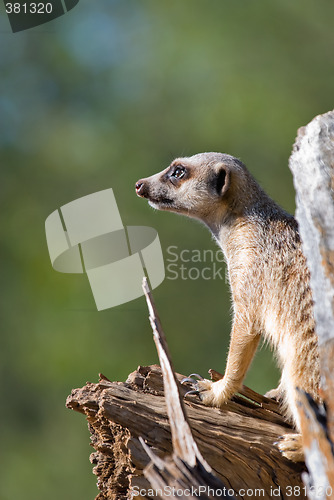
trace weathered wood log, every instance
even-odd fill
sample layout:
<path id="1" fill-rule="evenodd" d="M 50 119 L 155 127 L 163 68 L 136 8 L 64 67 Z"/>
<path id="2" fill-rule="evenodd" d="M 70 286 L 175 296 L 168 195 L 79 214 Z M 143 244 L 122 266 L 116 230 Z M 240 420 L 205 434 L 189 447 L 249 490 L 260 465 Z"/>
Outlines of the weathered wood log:
<path id="1" fill-rule="evenodd" d="M 167 343 L 146 281 L 144 287 L 150 313 L 150 319 L 162 369 L 164 384 L 163 390 L 160 370 L 157 366 L 142 368 L 130 375 L 120 394 L 115 394 L 115 389 L 120 389 L 120 384 L 110 382 L 103 376 L 98 385 L 89 384 L 83 389 L 74 391 L 67 401 L 68 407 L 85 413 L 89 421 L 93 445 L 98 451 L 92 455 L 92 462 L 96 464 L 95 473 L 99 476 L 100 498 L 127 498 L 135 496 L 145 498 L 159 497 L 163 499 L 173 497 L 205 500 L 219 498 L 235 499 L 235 495 L 242 498 L 257 496 L 265 498 L 290 496 L 296 487 L 303 499 L 304 493 L 301 487 L 298 468 L 283 464 L 277 467 L 276 460 L 281 458 L 277 451 L 273 454 L 272 433 L 277 437 L 278 426 L 285 424 L 280 415 L 277 403 L 262 396 L 247 388 L 241 390 L 243 397 L 235 398 L 235 404 L 245 408 L 241 413 L 231 409 L 222 421 L 214 414 L 204 417 L 209 408 L 202 408 L 203 415 L 195 413 L 199 441 L 214 464 L 214 471 L 204 458 L 195 441 L 190 427 L 191 411 L 187 416 L 183 399 L 186 388 L 179 385 L 171 363 Z M 165 407 L 154 408 L 154 401 L 146 397 L 142 399 L 136 393 L 134 402 L 125 389 L 129 389 L 157 396 L 164 394 Z M 260 435 L 258 422 L 245 422 L 254 416 L 266 423 Z M 169 421 L 171 435 L 166 442 L 165 434 L 167 416 Z M 242 433 L 251 431 L 255 438 L 245 440 Z M 211 370 L 212 379 L 219 379 L 223 375 Z M 229 434 L 224 437 L 224 425 L 229 428 Z M 226 453 L 229 446 L 233 446 L 233 454 Z M 138 444 L 138 440 L 147 454 L 146 458 Z M 227 479 L 229 483 L 223 483 L 218 474 Z M 115 395 L 120 401 L 117 409 Z M 217 446 L 216 438 L 223 437 Z M 174 453 L 165 455 L 169 448 Z M 222 430 L 216 427 L 223 423 Z M 233 400 L 225 407 L 232 406 Z M 225 458 L 220 457 L 224 450 Z M 146 484 L 143 475 L 149 480 Z"/>
<path id="2" fill-rule="evenodd" d="M 318 335 L 321 378 L 321 392 L 326 408 L 319 408 L 305 395 L 301 395 L 301 415 L 305 457 L 310 476 L 305 476 L 305 480 L 309 487 L 309 498 L 319 500 L 327 498 L 334 498 L 334 334 L 334 110 L 314 119 L 307 126 L 300 129 L 290 159 L 290 168 L 293 174 L 296 191 L 296 215 L 299 225 L 304 253 L 310 270 L 317 335 Z"/>
<path id="3" fill-rule="evenodd" d="M 143 475 L 143 471 L 150 461 L 139 440 L 140 436 L 159 458 L 172 454 L 172 442 L 163 389 L 161 370 L 158 366 L 140 367 L 130 375 L 125 383 L 111 382 L 102 376 L 97 384 L 89 383 L 81 389 L 73 390 L 67 401 L 67 407 L 85 414 L 88 421 L 92 444 L 96 451 L 90 458 L 95 467 L 94 472 L 98 478 L 98 486 L 101 491 L 98 500 L 112 499 L 119 500 L 129 498 L 132 490 L 150 490 L 150 485 Z M 291 488 L 300 487 L 300 498 L 306 498 L 300 476 L 303 467 L 285 460 L 273 444 L 281 434 L 289 433 L 289 427 L 279 413 L 278 406 L 275 402 L 257 394 L 252 401 L 250 391 L 247 398 L 240 396 L 234 397 L 223 410 L 203 406 L 194 395 L 184 402 L 192 432 L 201 453 L 219 479 L 228 487 L 239 493 L 239 498 L 252 498 L 247 492 L 263 490 L 262 498 L 272 498 L 274 490 L 280 488 L 280 498 L 291 498 Z M 181 395 L 190 389 L 182 386 Z M 260 400 L 267 404 L 267 409 L 261 406 Z M 183 375 L 177 375 L 178 380 L 182 379 Z"/>

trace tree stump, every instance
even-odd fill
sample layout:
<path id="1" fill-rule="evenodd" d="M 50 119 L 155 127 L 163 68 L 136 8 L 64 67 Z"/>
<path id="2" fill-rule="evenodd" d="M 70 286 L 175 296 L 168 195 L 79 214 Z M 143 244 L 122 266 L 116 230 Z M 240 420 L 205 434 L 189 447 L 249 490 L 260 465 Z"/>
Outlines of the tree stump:
<path id="1" fill-rule="evenodd" d="M 130 375 L 125 383 L 111 382 L 102 376 L 97 384 L 89 383 L 81 389 L 73 390 L 67 401 L 67 407 L 86 415 L 91 435 L 92 446 L 97 450 L 90 456 L 101 492 L 98 496 L 98 500 L 114 499 L 118 500 L 130 498 L 131 490 L 151 489 L 149 482 L 143 477 L 143 470 L 151 461 L 139 441 L 140 436 L 158 457 L 162 457 L 173 454 L 172 440 L 163 390 L 163 381 L 160 367 L 155 365 L 147 367 L 140 367 Z M 279 412 L 277 403 L 254 393 L 256 400 L 237 395 L 223 410 L 205 407 L 195 396 L 185 400 L 186 411 L 193 435 L 203 456 L 226 487 L 238 494 L 238 498 L 253 498 L 251 492 L 261 491 L 261 498 L 273 498 L 273 490 L 280 488 L 279 498 L 291 498 L 291 488 L 300 487 L 300 498 L 306 498 L 300 474 L 304 466 L 294 464 L 283 458 L 278 450 L 273 444 L 281 434 L 289 433 L 289 427 Z M 181 386 L 181 397 L 190 387 Z M 245 494 L 239 494 L 239 490 L 245 490 Z M 177 375 L 178 380 L 182 379 L 183 375 Z"/>

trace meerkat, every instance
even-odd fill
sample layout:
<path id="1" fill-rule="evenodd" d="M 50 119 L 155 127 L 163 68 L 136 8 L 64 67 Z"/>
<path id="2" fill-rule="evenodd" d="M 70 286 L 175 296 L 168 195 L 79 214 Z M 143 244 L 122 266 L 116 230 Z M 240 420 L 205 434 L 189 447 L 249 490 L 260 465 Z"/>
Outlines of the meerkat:
<path id="1" fill-rule="evenodd" d="M 303 389 L 319 402 L 319 386 L 320 380 L 317 339 L 315 328 L 309 271 L 303 254 L 296 220 L 272 200 L 259 185 L 240 160 L 230 155 L 218 153 L 202 153 L 190 157 L 175 159 L 168 168 L 150 177 L 139 180 L 136 184 L 136 195 L 148 199 L 149 204 L 156 209 L 176 212 L 199 220 L 209 228 L 224 254 L 227 265 L 233 305 L 233 323 L 224 378 L 215 382 L 205 379 L 196 381 L 196 388 L 204 405 L 222 407 L 241 387 L 262 335 L 275 348 L 281 371 L 279 391 L 283 396 L 285 414 L 293 423 L 299 434 L 286 434 L 277 445 L 284 456 L 295 461 L 303 460 L 299 413 L 297 409 L 298 394 L 296 388 Z"/>

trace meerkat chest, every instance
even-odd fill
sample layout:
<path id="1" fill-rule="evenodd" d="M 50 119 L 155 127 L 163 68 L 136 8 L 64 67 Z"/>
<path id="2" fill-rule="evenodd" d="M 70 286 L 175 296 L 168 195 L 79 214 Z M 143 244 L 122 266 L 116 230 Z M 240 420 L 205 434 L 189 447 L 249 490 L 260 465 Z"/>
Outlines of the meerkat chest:
<path id="1" fill-rule="evenodd" d="M 244 315 L 251 325 L 268 340 L 271 344 L 275 345 L 279 342 L 280 332 L 282 332 L 282 322 L 286 316 L 283 310 L 288 307 L 280 279 L 275 280 L 271 274 L 271 269 L 259 257 L 256 247 L 249 247 L 238 252 L 237 257 L 228 261 L 228 268 L 234 311 Z"/>

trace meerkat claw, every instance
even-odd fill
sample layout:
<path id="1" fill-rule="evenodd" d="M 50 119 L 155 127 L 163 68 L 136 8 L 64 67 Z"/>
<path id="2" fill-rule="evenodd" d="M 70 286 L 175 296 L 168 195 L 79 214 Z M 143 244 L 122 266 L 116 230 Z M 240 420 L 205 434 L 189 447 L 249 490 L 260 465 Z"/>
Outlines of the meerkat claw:
<path id="1" fill-rule="evenodd" d="M 193 373 L 189 375 L 189 378 L 197 378 L 199 380 L 204 380 L 204 379 L 201 375 L 196 373 Z"/>
<path id="2" fill-rule="evenodd" d="M 181 384 L 190 383 L 192 388 L 192 389 L 188 391 L 184 394 L 184 398 L 185 398 L 190 395 L 196 395 L 200 397 L 200 391 L 198 385 L 200 381 L 204 380 L 202 376 L 196 373 L 193 373 L 186 377 L 181 380 Z"/>
<path id="3" fill-rule="evenodd" d="M 211 387 L 216 387 L 212 381 L 205 379 L 198 374 L 194 373 L 182 380 L 180 384 L 186 383 L 190 383 L 191 388 L 184 396 L 184 398 L 189 395 L 197 395 L 202 402 L 203 403 L 208 406 L 221 406 L 221 397 L 216 398 L 215 390 L 214 392 Z"/>
<path id="4" fill-rule="evenodd" d="M 199 395 L 199 391 L 197 390 L 189 390 L 191 391 L 187 391 L 184 395 L 184 399 L 189 395 Z"/>
<path id="5" fill-rule="evenodd" d="M 182 385 L 189 382 L 189 383 L 193 383 L 195 381 L 189 377 L 186 377 L 184 378 L 180 381 L 181 385 Z"/>
<path id="6" fill-rule="evenodd" d="M 194 384 L 198 381 L 196 380 L 204 380 L 204 379 L 201 375 L 194 373 L 193 373 L 186 377 L 181 380 L 181 384 L 187 383 L 188 382 Z"/>

